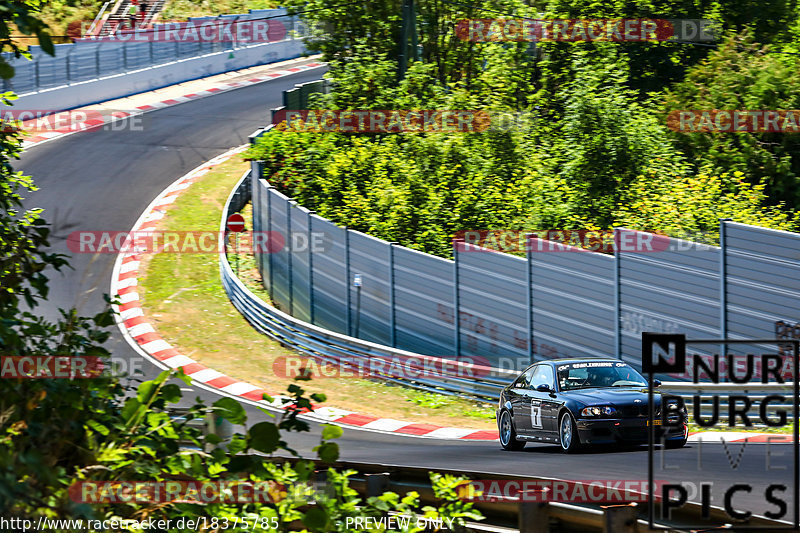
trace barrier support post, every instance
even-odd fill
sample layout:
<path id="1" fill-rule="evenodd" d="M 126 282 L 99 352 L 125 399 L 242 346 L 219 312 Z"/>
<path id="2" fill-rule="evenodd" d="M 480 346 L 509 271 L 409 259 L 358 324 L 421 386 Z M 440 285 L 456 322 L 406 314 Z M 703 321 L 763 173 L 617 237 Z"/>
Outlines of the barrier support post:
<path id="1" fill-rule="evenodd" d="M 344 227 L 344 234 L 345 274 L 346 304 L 347 308 L 346 313 L 346 320 L 347 334 L 348 336 L 352 335 L 352 323 L 351 300 L 351 278 L 350 255 L 350 232 L 346 225 Z"/>
<path id="2" fill-rule="evenodd" d="M 724 339 L 728 339 L 727 316 L 727 250 L 726 223 L 732 220 L 729 218 L 719 219 L 719 242 L 720 246 L 719 250 L 719 278 L 720 282 L 719 286 L 720 318 L 720 338 Z M 720 354 L 722 358 L 726 357 L 727 351 L 727 344 L 720 344 Z"/>
<path id="3" fill-rule="evenodd" d="M 273 186 L 267 186 L 267 226 L 268 235 L 272 235 L 272 192 Z M 268 276 L 267 280 L 269 285 L 268 291 L 274 299 L 273 282 L 273 254 L 279 250 L 272 250 L 268 254 Z"/>
<path id="4" fill-rule="evenodd" d="M 394 266 L 395 246 L 399 243 L 393 242 L 389 243 L 389 302 L 390 312 L 389 316 L 390 328 L 390 344 L 394 349 L 397 345 L 396 338 L 396 319 L 395 296 L 395 270 Z"/>
<path id="5" fill-rule="evenodd" d="M 525 233 L 526 253 L 526 319 L 528 358 L 531 365 L 534 361 L 534 351 L 533 298 L 532 251 L 531 243 L 532 233 Z"/>
<path id="6" fill-rule="evenodd" d="M 459 243 L 464 241 L 453 240 L 453 247 L 454 260 L 453 265 L 454 270 L 453 279 L 453 309 L 454 331 L 454 350 L 456 359 L 460 358 L 461 339 L 460 322 L 459 279 Z"/>
<path id="7" fill-rule="evenodd" d="M 313 259 L 314 255 L 313 244 L 313 233 L 312 228 L 314 211 L 308 211 L 307 218 L 307 229 L 308 233 L 307 237 L 308 255 L 308 280 L 309 287 L 308 291 L 309 307 L 309 322 L 314 325 L 314 292 Z"/>
<path id="8" fill-rule="evenodd" d="M 366 492 L 367 497 L 380 496 L 388 489 L 389 481 L 389 473 L 377 473 L 373 474 L 365 474 Z"/>
<path id="9" fill-rule="evenodd" d="M 637 503 L 630 503 L 632 504 L 621 505 L 603 506 L 603 533 L 635 533 L 637 525 Z"/>
<path id="10" fill-rule="evenodd" d="M 293 283 L 293 260 L 292 223 L 292 211 L 296 205 L 293 198 L 289 198 L 287 202 L 286 221 L 287 219 L 286 230 L 287 272 L 289 296 L 289 314 L 294 316 L 293 299 L 294 294 Z"/>
<path id="11" fill-rule="evenodd" d="M 533 501 L 526 501 L 524 497 L 519 503 L 518 522 L 518 528 L 521 533 L 548 533 L 549 529 L 549 511 L 547 502 Z"/>
<path id="12" fill-rule="evenodd" d="M 617 359 L 622 359 L 621 338 L 621 299 L 620 276 L 620 259 L 619 242 L 620 244 L 619 228 L 614 228 L 614 281 L 614 337 L 615 355 Z"/>

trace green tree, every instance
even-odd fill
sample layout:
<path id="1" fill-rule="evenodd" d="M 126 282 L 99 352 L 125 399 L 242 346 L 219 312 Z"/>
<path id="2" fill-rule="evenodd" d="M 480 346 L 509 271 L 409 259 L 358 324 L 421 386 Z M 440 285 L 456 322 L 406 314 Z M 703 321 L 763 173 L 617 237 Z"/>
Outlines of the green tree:
<path id="1" fill-rule="evenodd" d="M 213 517 L 226 521 L 226 531 L 253 531 L 253 520 L 267 519 L 268 529 L 297 530 L 300 523 L 308 532 L 346 531 L 346 517 L 380 516 L 390 511 L 456 519 L 457 523 L 480 518 L 469 503 L 458 499 L 452 487 L 461 481 L 447 476 L 432 476 L 433 490 L 444 501 L 440 508 L 421 506 L 418 494 L 411 492 L 403 496 L 391 492 L 367 499 L 359 498 L 349 484 L 350 471 L 338 472 L 323 466 L 337 460 L 340 452 L 335 441 L 343 432 L 338 426 L 323 426 L 320 443 L 314 449 L 323 468 L 306 459 L 283 462 L 273 457 L 279 452 L 297 455 L 284 440 L 285 433 L 310 429 L 299 415 L 326 399 L 323 395 L 306 396 L 301 384 L 290 385 L 280 417 L 262 409 L 265 420 L 249 424 L 243 407 L 231 398 L 222 398 L 209 407 L 198 401 L 181 419 L 170 416 L 170 407 L 181 400 L 181 387 L 170 379 L 176 377 L 190 383 L 181 371 L 164 373 L 137 386 L 107 373 L 89 379 L 43 379 L 6 377 L 0 380 L 0 514 L 5 519 L 71 518 L 100 519 L 165 519 Z M 36 306 L 47 297 L 47 268 L 62 269 L 68 264 L 63 256 L 47 253 L 49 228 L 38 210 L 24 211 L 21 195 L 34 188 L 31 179 L 12 169 L 12 159 L 20 157 L 21 136 L 15 124 L 0 131 L 0 363 L 6 371 L 16 357 L 62 359 L 68 362 L 89 356 L 109 363 L 110 352 L 103 346 L 114 323 L 111 308 L 92 317 L 79 317 L 74 310 L 62 311 L 59 321 L 49 322 L 35 315 Z M 115 502 L 88 504 L 75 497 L 76 482 L 115 482 L 123 480 L 156 482 L 170 480 L 246 483 L 271 482 L 278 491 L 270 501 L 263 503 Z M 215 434 L 204 435 L 189 422 L 211 414 L 246 429 L 224 442 Z M 15 15 L 39 4 L 5 3 L 0 22 L 6 28 Z M 326 491 L 316 490 L 313 483 L 318 469 L 328 477 Z M 12 95 L 4 94 L 2 103 L 10 103 Z M 246 525 L 233 522 L 246 518 Z M 419 531 L 415 524 L 408 531 Z"/>
<path id="2" fill-rule="evenodd" d="M 770 48 L 753 43 L 752 38 L 742 35 L 729 37 L 723 45 L 705 60 L 691 69 L 684 80 L 670 88 L 665 94 L 662 107 L 664 116 L 674 110 L 800 110 L 800 83 L 794 75 L 800 67 L 800 58 L 796 56 L 769 54 Z M 768 200 L 773 203 L 784 202 L 793 208 L 800 206 L 800 188 L 797 183 L 800 172 L 800 138 L 797 133 L 771 133 L 677 132 L 670 134 L 698 171 L 708 174 L 741 172 L 751 184 L 765 183 Z"/>
<path id="3" fill-rule="evenodd" d="M 775 206 L 766 206 L 765 185 L 751 185 L 740 172 L 732 175 L 709 176 L 705 174 L 682 176 L 643 175 L 636 178 L 625 191 L 625 198 L 615 213 L 615 225 L 639 230 L 654 231 L 684 239 L 713 244 L 718 242 L 719 218 L 729 218 L 737 222 L 791 231 L 797 229 L 797 217 Z"/>
<path id="4" fill-rule="evenodd" d="M 607 228 L 612 224 L 615 210 L 620 206 L 626 189 L 637 176 L 648 173 L 664 176 L 682 174 L 688 166 L 668 138 L 666 127 L 660 123 L 655 111 L 648 106 L 639 103 L 633 91 L 627 87 L 626 66 L 614 45 L 608 44 L 604 59 L 598 60 L 598 53 L 575 53 L 571 70 L 577 74 L 576 80 L 564 86 L 557 96 L 564 110 L 557 132 L 549 137 L 550 150 L 549 166 L 552 172 L 564 179 L 571 188 L 573 211 L 579 221 Z"/>

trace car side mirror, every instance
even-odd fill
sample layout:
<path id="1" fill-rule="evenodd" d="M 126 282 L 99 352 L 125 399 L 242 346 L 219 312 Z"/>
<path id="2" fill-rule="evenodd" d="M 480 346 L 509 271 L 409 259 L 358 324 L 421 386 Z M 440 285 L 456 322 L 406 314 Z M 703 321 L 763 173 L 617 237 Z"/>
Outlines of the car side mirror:
<path id="1" fill-rule="evenodd" d="M 653 385 L 654 387 L 658 387 L 661 386 L 662 382 L 660 380 L 656 379 L 653 380 Z"/>
<path id="2" fill-rule="evenodd" d="M 543 392 L 552 392 L 552 389 L 549 385 L 545 384 L 541 384 L 536 387 L 536 391 Z"/>

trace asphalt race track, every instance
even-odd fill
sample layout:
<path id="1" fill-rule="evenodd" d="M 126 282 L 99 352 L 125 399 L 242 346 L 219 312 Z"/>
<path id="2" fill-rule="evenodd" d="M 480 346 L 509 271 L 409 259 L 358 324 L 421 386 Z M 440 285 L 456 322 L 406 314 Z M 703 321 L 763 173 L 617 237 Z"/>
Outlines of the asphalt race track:
<path id="1" fill-rule="evenodd" d="M 170 183 L 195 167 L 234 146 L 245 144 L 249 135 L 267 122 L 269 109 L 281 105 L 281 91 L 300 83 L 319 78 L 324 70 L 318 69 L 146 113 L 143 131 L 98 131 L 79 133 L 30 148 L 16 168 L 32 176 L 40 191 L 31 194 L 26 206 L 45 208 L 44 217 L 54 225 L 53 251 L 68 253 L 64 239 L 72 230 L 129 230 L 146 206 Z M 556 446 L 530 444 L 523 452 L 503 452 L 497 442 L 457 442 L 399 436 L 359 430 L 346 430 L 340 442 L 343 460 L 519 475 L 531 475 L 576 480 L 609 479 L 642 480 L 647 476 L 647 448 L 620 451 L 601 450 L 565 457 Z M 751 494 L 739 493 L 734 500 L 735 507 L 759 514 L 776 508 L 765 502 L 762 487 L 772 482 L 783 482 L 791 488 L 784 496 L 790 505 L 787 519 L 791 519 L 792 454 L 790 445 L 772 445 L 771 470 L 767 470 L 766 445 L 747 445 L 737 468 L 733 468 L 742 446 L 738 442 L 725 448 L 718 444 L 691 444 L 683 449 L 664 452 L 666 470 L 660 470 L 660 455 L 656 456 L 656 479 L 714 482 L 714 494 L 734 483 L 750 482 L 754 488 Z M 37 311 L 49 318 L 57 318 L 57 309 L 77 306 L 80 313 L 86 315 L 100 311 L 104 304 L 102 295 L 108 291 L 115 255 L 78 254 L 71 257 L 72 270 L 51 276 L 50 300 Z M 140 358 L 115 327 L 110 346 L 116 358 Z M 319 428 L 315 426 L 311 433 L 288 439 L 299 450 L 307 454 L 318 441 Z M 200 388 L 185 389 L 188 397 L 200 396 L 211 404 L 219 395 Z M 147 361 L 143 364 L 148 379 L 159 370 Z M 248 405 L 251 421 L 265 416 Z M 712 505 L 721 506 L 721 497 L 717 494 Z"/>

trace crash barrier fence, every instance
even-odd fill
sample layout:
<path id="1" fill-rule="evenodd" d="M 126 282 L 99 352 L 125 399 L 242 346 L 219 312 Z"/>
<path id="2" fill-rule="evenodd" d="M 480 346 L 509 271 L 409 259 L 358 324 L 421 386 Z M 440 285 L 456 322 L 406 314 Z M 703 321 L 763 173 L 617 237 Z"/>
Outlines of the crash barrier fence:
<path id="1" fill-rule="evenodd" d="M 650 531 L 646 503 L 598 505 L 555 502 L 525 501 L 515 497 L 473 502 L 475 507 L 486 517 L 486 524 L 517 529 L 522 533 L 580 532 L 625 533 L 642 533 Z M 412 467 L 340 462 L 335 464 L 336 468 L 356 470 L 357 474 L 352 478 L 351 486 L 364 496 L 376 496 L 388 490 L 402 495 L 410 491 L 419 492 L 421 503 L 433 505 L 437 503 L 429 480 L 429 469 Z M 655 520 L 653 525 L 663 531 L 667 528 L 681 531 L 681 524 L 694 524 L 712 521 L 720 523 L 728 523 L 732 520 L 723 509 L 711 506 L 708 510 L 708 516 L 703 516 L 704 510 L 700 504 L 690 503 L 673 513 L 669 521 Z M 557 479 L 464 471 L 454 471 L 435 468 L 438 473 L 471 479 L 517 481 L 521 484 L 525 482 L 553 482 Z M 756 530 L 760 527 L 775 527 L 777 522 L 754 516 L 735 525 L 739 527 L 747 527 Z M 479 524 L 471 523 L 465 528 L 472 531 L 487 531 Z M 656 501 L 655 512 L 660 514 L 660 504 Z"/>
<path id="2" fill-rule="evenodd" d="M 505 369 L 463 360 L 463 367 L 437 373 L 425 369 L 441 369 L 454 360 L 402 350 L 326 329 L 295 317 L 274 307 L 251 292 L 235 275 L 226 256 L 220 257 L 220 270 L 223 287 L 232 303 L 257 330 L 304 355 L 341 369 L 369 368 L 377 371 L 370 372 L 370 377 L 426 391 L 449 395 L 467 396 L 484 402 L 497 403 L 502 388 L 511 382 L 520 372 L 516 369 Z M 729 383 L 694 383 L 670 381 L 662 383 L 660 390 L 683 397 L 688 409 L 693 409 L 693 398 L 696 394 L 701 398 L 700 411 L 705 418 L 711 415 L 714 400 L 719 402 L 719 412 L 726 417 L 728 410 L 729 395 L 746 395 L 756 409 L 767 395 L 781 394 L 787 399 L 783 402 L 770 402 L 770 409 L 783 409 L 790 413 L 793 407 L 791 385 L 752 383 L 739 384 Z M 252 177 L 261 175 L 250 170 L 246 172 L 229 197 L 224 210 L 220 231 L 225 232 L 227 216 L 242 210 L 249 200 L 255 182 Z M 409 365 L 422 371 L 409 373 Z M 761 423 L 757 420 L 754 426 L 761 427 Z M 254 161 L 253 166 L 258 169 L 258 163 Z"/>
<path id="3" fill-rule="evenodd" d="M 452 260 L 425 254 L 334 224 L 303 207 L 261 178 L 253 181 L 253 230 L 278 232 L 302 242 L 319 236 L 319 247 L 288 246 L 270 253 L 257 253 L 258 268 L 276 306 L 291 315 L 326 329 L 399 349 L 450 358 L 467 356 L 488 358 L 492 366 L 518 369 L 527 362 L 562 357 L 615 357 L 641 367 L 641 332 L 680 333 L 691 339 L 800 339 L 800 234 L 720 220 L 718 246 L 704 244 L 708 236 L 695 235 L 689 240 L 615 228 L 613 253 L 598 253 L 535 238 L 521 242 L 530 245 L 525 257 L 454 243 Z M 728 351 L 738 356 L 755 351 L 776 352 L 776 346 L 730 346 Z M 285 94 L 285 109 L 308 102 L 309 91 L 322 86 L 305 83 L 302 101 Z M 292 135 L 266 127 L 251 136 L 251 143 L 266 135 Z M 263 164 L 253 162 L 253 175 L 263 177 Z M 714 355 L 708 346 L 693 351 L 702 357 Z M 472 228 L 485 235 L 502 228 Z M 689 380 L 677 375 L 666 380 Z"/>
<path id="4" fill-rule="evenodd" d="M 458 530 L 477 533 L 496 532 L 498 527 L 516 529 L 523 533 L 577 532 L 628 533 L 642 533 L 650 531 L 646 504 L 620 503 L 603 505 L 546 501 L 509 496 L 474 501 L 474 507 L 484 515 L 485 521 L 480 523 L 470 522 Z M 372 497 L 390 491 L 403 495 L 411 491 L 418 492 L 422 505 L 435 505 L 439 503 L 431 486 L 429 474 L 431 469 L 412 467 L 338 461 L 332 464 L 314 460 L 318 467 L 314 483 L 324 488 L 329 466 L 341 470 L 352 470 L 357 473 L 350 477 L 350 486 L 364 497 Z M 705 511 L 700 504 L 689 503 L 674 511 L 669 522 L 655 520 L 654 526 L 661 529 L 670 528 L 680 529 L 682 524 L 695 524 L 709 519 L 724 523 L 731 521 L 723 510 L 713 506 Z M 444 470 L 437 468 L 436 472 L 475 480 L 525 483 L 530 482 L 548 483 L 562 480 L 477 472 Z M 219 436 L 218 446 L 224 447 L 233 434 L 233 426 L 223 419 L 207 414 L 205 419 L 196 419 L 188 422 L 205 433 Z M 736 525 L 753 529 L 770 526 L 774 527 L 776 523 L 760 517 L 751 517 Z M 173 408 L 169 411 L 173 419 L 181 420 L 188 410 Z M 587 482 L 572 481 L 588 490 Z M 274 460 L 293 462 L 295 458 L 278 458 Z M 654 511 L 661 512 L 657 502 Z M 639 495 L 634 500 L 644 501 Z"/>
<path id="5" fill-rule="evenodd" d="M 273 122 L 277 114 L 284 110 L 303 110 L 309 108 L 311 95 L 316 94 L 329 94 L 333 88 L 334 80 L 327 79 L 318 80 L 301 84 L 296 84 L 294 88 L 282 91 L 282 107 L 272 109 L 272 116 Z"/>
<path id="6" fill-rule="evenodd" d="M 90 38 L 79 42 L 55 45 L 55 57 L 44 53 L 39 46 L 30 46 L 31 59 L 14 57 L 13 53 L 3 53 L 4 58 L 15 68 L 15 77 L 3 81 L 3 90 L 23 95 L 110 76 L 117 75 L 221 52 L 233 52 L 242 48 L 267 47 L 275 43 L 210 40 L 183 41 L 176 39 L 172 41 L 149 40 L 145 42 L 123 41 L 102 41 L 94 42 Z M 297 17 L 286 15 L 286 9 L 266 9 L 262 10 L 250 10 L 247 14 L 223 15 L 216 17 L 191 17 L 189 23 L 244 23 L 249 20 L 265 19 L 271 24 L 280 24 L 287 29 L 281 42 L 301 39 L 307 30 Z M 153 24 L 154 33 L 160 25 L 170 23 Z"/>

